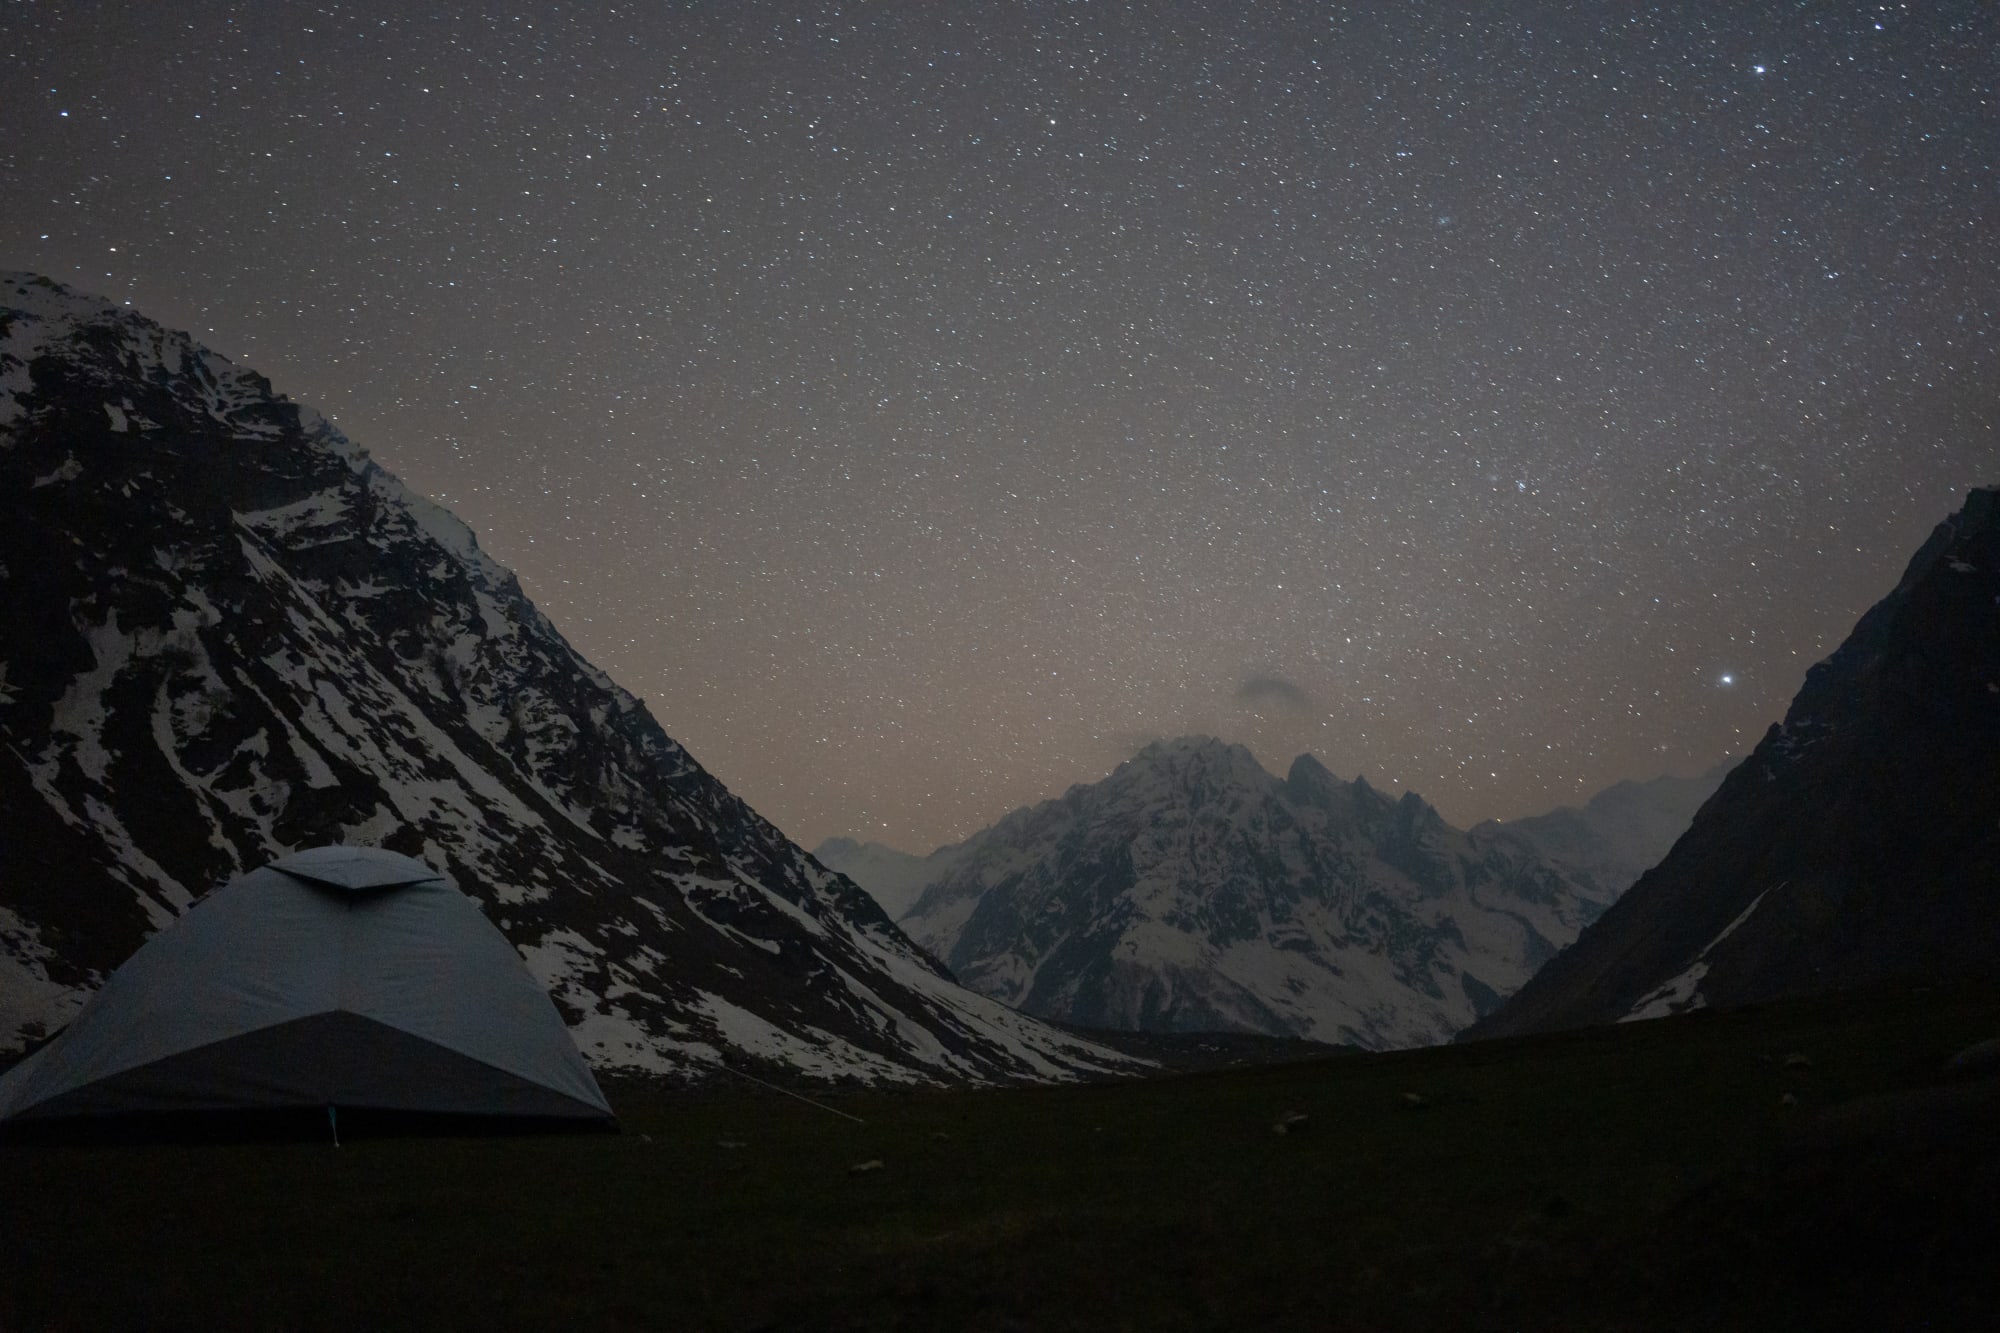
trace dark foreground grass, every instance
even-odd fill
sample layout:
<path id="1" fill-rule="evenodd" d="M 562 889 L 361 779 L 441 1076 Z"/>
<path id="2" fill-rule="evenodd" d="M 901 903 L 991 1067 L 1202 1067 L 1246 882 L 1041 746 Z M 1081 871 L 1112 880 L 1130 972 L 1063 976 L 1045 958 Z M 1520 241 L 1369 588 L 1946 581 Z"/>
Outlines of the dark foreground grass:
<path id="1" fill-rule="evenodd" d="M 2000 993 L 1939 990 L 1809 1002 L 1547 1038 L 1084 1087 L 841 1097 L 861 1125 L 764 1092 L 687 1094 L 613 1085 L 625 1133 L 606 1137 L 374 1140 L 329 1144 L 0 1149 L 0 1333 L 110 1329 L 1258 1329 L 1999 1327 L 1995 1080 L 1938 1082 L 1949 1053 L 2000 1031 Z M 1284 1136 L 1271 1128 L 1288 1111 L 1310 1119 Z"/>

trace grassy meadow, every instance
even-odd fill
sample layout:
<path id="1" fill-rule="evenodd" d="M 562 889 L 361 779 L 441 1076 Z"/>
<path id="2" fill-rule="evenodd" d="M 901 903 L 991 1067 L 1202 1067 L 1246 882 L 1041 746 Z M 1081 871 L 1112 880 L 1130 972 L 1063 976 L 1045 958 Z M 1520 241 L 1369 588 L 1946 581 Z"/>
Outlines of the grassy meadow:
<path id="1" fill-rule="evenodd" d="M 1945 1078 L 1950 1053 L 2000 1033 L 2000 990 L 1934 989 L 1785 1004 L 1534 1039 L 1213 1071 L 1091 1086 L 843 1095 L 828 1102 L 862 1124 L 756 1088 L 690 1093 L 626 1082 L 606 1085 L 625 1128 L 613 1137 L 363 1139 L 346 1142 L 72 1147 L 0 1145 L 0 1333 L 112 1329 L 704 1329 L 731 1330 L 1968 1328 L 2000 1325 L 2000 1078 Z"/>

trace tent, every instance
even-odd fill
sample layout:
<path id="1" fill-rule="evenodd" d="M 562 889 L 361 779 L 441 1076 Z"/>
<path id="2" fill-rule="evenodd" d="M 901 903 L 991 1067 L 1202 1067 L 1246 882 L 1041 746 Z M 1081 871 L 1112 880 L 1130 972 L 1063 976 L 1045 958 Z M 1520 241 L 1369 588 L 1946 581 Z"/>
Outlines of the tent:
<path id="1" fill-rule="evenodd" d="M 386 1116 L 463 1124 L 610 1127 L 613 1115 L 551 1001 L 507 939 L 441 873 L 409 857 L 369 847 L 322 847 L 297 853 L 240 876 L 200 901 L 120 966 L 65 1031 L 0 1078 L 0 1130 L 169 1120 L 190 1126 L 222 1116 L 261 1122 L 309 1114 L 322 1129 Z"/>

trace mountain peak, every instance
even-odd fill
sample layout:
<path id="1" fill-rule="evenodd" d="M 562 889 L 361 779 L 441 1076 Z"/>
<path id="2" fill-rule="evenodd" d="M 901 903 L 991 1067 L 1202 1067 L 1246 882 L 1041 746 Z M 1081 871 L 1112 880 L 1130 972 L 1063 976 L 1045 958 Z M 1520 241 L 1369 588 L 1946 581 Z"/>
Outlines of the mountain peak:
<path id="1" fill-rule="evenodd" d="M 1187 734 L 1176 737 L 1156 739 L 1141 747 L 1133 757 L 1155 761 L 1195 758 L 1216 759 L 1249 755 L 1250 751 L 1242 745 L 1204 734 Z"/>
<path id="2" fill-rule="evenodd" d="M 1413 822 L 1435 822 L 1440 824 L 1444 822 L 1438 811 L 1426 800 L 1413 790 L 1406 790 L 1397 802 L 1398 810 L 1404 818 Z"/>
<path id="3" fill-rule="evenodd" d="M 1112 776 L 1130 780 L 1142 774 L 1155 774 L 1170 780 L 1203 780 L 1213 775 L 1226 775 L 1228 780 L 1245 781 L 1272 780 L 1248 747 L 1205 735 L 1186 735 L 1150 742 L 1116 770 Z"/>
<path id="4" fill-rule="evenodd" d="M 1355 784 L 1345 784 L 1311 753 L 1301 753 L 1294 759 L 1283 784 L 1292 801 L 1304 806 L 1327 807 L 1343 793 L 1366 792 L 1368 788 L 1357 778 Z"/>
<path id="5" fill-rule="evenodd" d="M 110 315 L 125 316 L 134 314 L 128 308 L 101 297 L 79 291 L 45 276 L 26 271 L 0 270 L 0 292 L 8 308 L 42 319 L 90 321 Z"/>
<path id="6" fill-rule="evenodd" d="M 1495 1003 L 1599 911 L 1606 899 L 1573 884 L 1526 841 L 1460 833 L 1414 792 L 1395 799 L 1359 782 L 1345 785 L 1311 755 L 1297 756 L 1282 782 L 1263 769 L 1246 748 L 1209 737 L 1182 737 L 1150 744 L 1100 782 L 1072 787 L 1061 799 L 1023 808 L 924 864 L 925 881 L 900 923 L 969 985 L 1037 1015 L 1086 1026 L 1168 1030 L 1247 1030 L 1380 1047 L 1438 1041 Z"/>
<path id="7" fill-rule="evenodd" d="M 1293 783 L 1315 783 L 1338 780 L 1332 772 L 1310 752 L 1301 752 L 1294 760 L 1287 774 L 1287 781 Z"/>

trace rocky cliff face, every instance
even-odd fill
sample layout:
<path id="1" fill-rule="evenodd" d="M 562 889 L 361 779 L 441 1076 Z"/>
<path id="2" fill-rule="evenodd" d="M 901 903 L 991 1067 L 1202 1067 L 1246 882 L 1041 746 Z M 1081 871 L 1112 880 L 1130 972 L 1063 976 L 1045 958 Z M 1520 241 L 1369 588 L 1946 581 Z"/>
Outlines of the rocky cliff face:
<path id="1" fill-rule="evenodd" d="M 819 866 L 706 773 L 631 696 L 581 659 L 456 518 L 412 493 L 320 418 L 274 395 L 264 379 L 130 312 L 27 275 L 0 275 L 0 901 L 0 1052 L 60 1025 L 111 968 L 208 888 L 296 847 L 339 840 L 379 844 L 440 866 L 482 903 L 556 998 L 591 1061 L 698 1075 L 723 1063 L 860 1079 L 1057 1077 L 1114 1063 L 1116 1058 L 956 987 L 850 881 Z"/>
<path id="2" fill-rule="evenodd" d="M 1467 1035 L 1488 1036 L 1585 1025 L 1895 981 L 2000 975 L 2000 698 L 2000 490 L 1980 489 L 1924 543 L 1896 588 L 1862 618 L 1842 648 L 1811 670 L 1786 716 L 1726 780 L 1664 860 L 1505 1007 Z"/>
<path id="3" fill-rule="evenodd" d="M 1510 993 L 1616 895 L 1577 880 L 1505 826 L 1470 834 L 1450 827 L 1416 794 L 1393 798 L 1360 781 L 1342 782 L 1311 756 L 1301 756 L 1283 781 L 1264 771 L 1247 750 L 1202 737 L 1151 745 L 1099 783 L 1073 788 L 1058 800 L 1017 811 L 993 827 L 930 858 L 935 875 L 901 924 L 972 987 L 1039 1015 L 1088 1026 L 1157 1031 L 1241 1030 L 1384 1048 L 1442 1041 Z"/>

